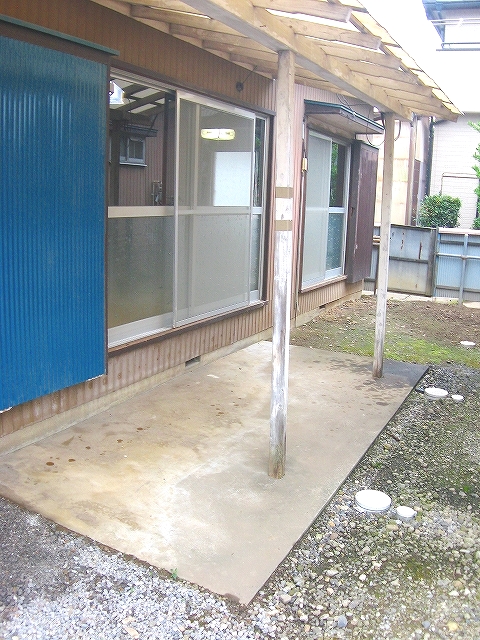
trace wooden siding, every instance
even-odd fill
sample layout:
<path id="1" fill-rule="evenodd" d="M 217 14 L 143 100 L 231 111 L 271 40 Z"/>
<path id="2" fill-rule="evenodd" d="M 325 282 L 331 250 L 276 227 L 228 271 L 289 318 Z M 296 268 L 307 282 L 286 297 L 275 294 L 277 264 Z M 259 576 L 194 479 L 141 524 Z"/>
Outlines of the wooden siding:
<path id="1" fill-rule="evenodd" d="M 110 354 L 108 364 L 108 374 L 80 384 L 17 406 L 0 414 L 0 436 L 5 436 L 29 425 L 102 397 L 147 378 L 184 364 L 192 359 L 228 346 L 255 335 L 271 324 L 271 312 L 269 304 L 261 308 L 183 332 L 171 337 L 145 344 L 117 354 Z"/>
<path id="2" fill-rule="evenodd" d="M 362 292 L 363 280 L 352 284 L 347 283 L 346 278 L 342 277 L 312 290 L 299 294 L 297 305 L 297 310 L 296 317 L 301 317 L 316 309 L 319 309 L 336 301 L 355 297 Z"/>
<path id="3" fill-rule="evenodd" d="M 174 84 L 243 102 L 272 110 L 274 106 L 274 91 L 272 81 L 257 74 L 252 74 L 245 83 L 241 94 L 236 89 L 236 83 L 245 79 L 248 71 L 221 58 L 153 28 L 108 9 L 87 0 L 4 0 L 0 0 L 0 13 L 108 47 L 119 51 L 120 55 L 112 60 L 112 66 L 123 63 L 160 75 Z"/>

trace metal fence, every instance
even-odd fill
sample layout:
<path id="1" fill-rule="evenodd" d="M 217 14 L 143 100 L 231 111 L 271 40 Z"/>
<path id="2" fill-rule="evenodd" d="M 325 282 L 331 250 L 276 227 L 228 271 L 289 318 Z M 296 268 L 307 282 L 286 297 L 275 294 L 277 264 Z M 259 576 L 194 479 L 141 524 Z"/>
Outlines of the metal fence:
<path id="1" fill-rule="evenodd" d="M 389 291 L 428 296 L 458 298 L 459 302 L 468 301 L 480 301 L 480 232 L 461 229 L 437 229 L 392 225 L 391 229 L 388 286 Z M 378 235 L 380 228 L 375 226 L 370 277 L 365 280 L 365 289 L 374 291 L 377 275 L 379 247 Z"/>
<path id="2" fill-rule="evenodd" d="M 465 301 L 480 301 L 480 233 L 458 229 L 439 229 L 436 252 L 436 267 L 435 296 L 458 298 L 460 302 Z"/>

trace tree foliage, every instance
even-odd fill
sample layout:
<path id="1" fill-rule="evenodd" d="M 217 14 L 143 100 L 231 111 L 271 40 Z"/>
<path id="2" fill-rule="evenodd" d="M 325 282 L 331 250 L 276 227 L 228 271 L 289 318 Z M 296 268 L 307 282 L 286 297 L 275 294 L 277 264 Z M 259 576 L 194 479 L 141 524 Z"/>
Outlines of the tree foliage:
<path id="1" fill-rule="evenodd" d="M 452 228 L 458 226 L 458 221 L 461 202 L 459 198 L 446 195 L 437 194 L 425 196 L 420 206 L 418 221 L 420 226 L 431 227 L 447 227 Z"/>

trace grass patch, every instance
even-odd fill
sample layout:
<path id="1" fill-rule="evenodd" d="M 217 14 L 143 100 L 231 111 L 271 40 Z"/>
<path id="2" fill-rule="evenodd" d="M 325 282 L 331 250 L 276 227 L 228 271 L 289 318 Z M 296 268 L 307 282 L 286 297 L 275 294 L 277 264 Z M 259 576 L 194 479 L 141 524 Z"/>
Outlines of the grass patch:
<path id="1" fill-rule="evenodd" d="M 463 347 L 447 346 L 438 345 L 438 343 L 423 339 L 405 336 L 387 336 L 385 342 L 385 356 L 391 359 L 412 362 L 420 364 L 440 364 L 451 363 L 462 364 L 476 368 L 480 368 L 480 353 L 476 350 L 467 350 Z"/>
<path id="2" fill-rule="evenodd" d="M 480 309 L 469 309 L 458 305 L 418 302 L 406 302 L 390 301 L 387 310 L 384 356 L 389 359 L 426 365 L 460 364 L 480 369 Z M 373 357 L 375 334 L 375 300 L 365 298 L 349 302 L 326 311 L 310 322 L 291 331 L 291 344 Z M 461 346 L 460 340 L 468 340 L 478 343 L 475 348 L 469 349 Z"/>

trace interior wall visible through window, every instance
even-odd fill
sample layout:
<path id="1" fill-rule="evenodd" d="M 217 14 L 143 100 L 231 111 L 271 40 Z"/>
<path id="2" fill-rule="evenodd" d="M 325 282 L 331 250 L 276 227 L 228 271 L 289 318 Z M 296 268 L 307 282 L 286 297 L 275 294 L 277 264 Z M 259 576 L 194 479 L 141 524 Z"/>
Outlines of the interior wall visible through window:
<path id="1" fill-rule="evenodd" d="M 305 215 L 304 227 L 302 276 L 302 288 L 313 286 L 343 273 L 345 244 L 347 200 L 348 196 L 349 148 L 346 144 L 323 135 L 312 130 L 308 130 L 307 153 L 308 159 L 306 179 Z"/>
<path id="2" fill-rule="evenodd" d="M 108 321 L 110 346 L 153 334 L 169 328 L 250 304 L 258 299 L 261 287 L 265 191 L 265 148 L 267 133 L 267 121 L 251 112 L 189 94 L 179 93 L 135 77 L 129 77 L 113 75 L 111 84 L 108 249 Z"/>

